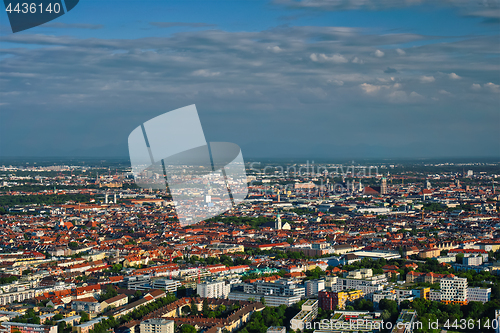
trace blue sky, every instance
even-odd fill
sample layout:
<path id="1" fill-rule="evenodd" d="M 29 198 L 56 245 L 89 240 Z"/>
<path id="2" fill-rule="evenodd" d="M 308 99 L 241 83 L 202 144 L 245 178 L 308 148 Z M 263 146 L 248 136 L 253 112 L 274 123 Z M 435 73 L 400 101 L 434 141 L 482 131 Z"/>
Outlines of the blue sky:
<path id="1" fill-rule="evenodd" d="M 227 141 L 239 144 L 245 157 L 295 157 L 293 158 L 500 156 L 500 1 L 355 0 L 191 1 L 82 1 L 70 13 L 43 25 L 13 35 L 4 11 L 0 17 L 0 156 L 127 156 L 127 135 L 141 123 L 162 113 L 196 103 L 208 141 Z"/>

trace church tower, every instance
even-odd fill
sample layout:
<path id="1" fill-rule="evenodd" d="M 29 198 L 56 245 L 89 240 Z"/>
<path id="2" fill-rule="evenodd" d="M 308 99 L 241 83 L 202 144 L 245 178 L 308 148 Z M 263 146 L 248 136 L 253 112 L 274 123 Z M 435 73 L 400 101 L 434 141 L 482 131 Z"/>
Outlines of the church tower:
<path id="1" fill-rule="evenodd" d="M 281 218 L 279 213 L 278 212 L 277 217 L 275 221 L 275 229 L 277 230 L 281 230 L 282 228 L 282 223 Z"/>

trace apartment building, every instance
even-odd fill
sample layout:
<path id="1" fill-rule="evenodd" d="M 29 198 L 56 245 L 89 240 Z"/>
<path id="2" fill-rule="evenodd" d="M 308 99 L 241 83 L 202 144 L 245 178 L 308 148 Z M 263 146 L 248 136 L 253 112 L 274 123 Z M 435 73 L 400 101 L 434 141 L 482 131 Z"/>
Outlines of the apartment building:
<path id="1" fill-rule="evenodd" d="M 447 304 L 451 303 L 458 304 L 467 304 L 467 297 L 468 283 L 466 278 L 459 278 L 455 276 L 450 277 L 441 279 L 440 283 L 441 295 L 441 301 Z"/>
<path id="2" fill-rule="evenodd" d="M 211 282 L 203 282 L 197 285 L 197 293 L 203 298 L 225 298 L 229 295 L 230 289 L 230 285 L 225 283 L 224 281 L 213 281 Z"/>
<path id="3" fill-rule="evenodd" d="M 87 312 L 91 316 L 101 312 L 101 303 L 100 303 L 93 297 L 90 297 L 82 299 L 74 300 L 71 303 L 71 309 L 79 312 L 83 311 Z"/>
<path id="4" fill-rule="evenodd" d="M 301 311 L 295 316 L 291 319 L 290 323 L 293 330 L 303 330 L 305 328 L 311 329 L 307 327 L 307 323 L 311 323 L 317 316 L 318 312 L 318 300 L 313 300 L 311 299 L 302 304 Z"/>
<path id="5" fill-rule="evenodd" d="M 101 309 L 103 310 L 109 308 L 116 308 L 124 305 L 128 303 L 128 296 L 124 294 L 120 294 L 114 297 L 113 297 L 101 302 Z"/>
<path id="6" fill-rule="evenodd" d="M 306 294 L 305 288 L 298 285 L 295 281 L 282 279 L 274 282 L 265 282 L 260 280 L 253 283 L 248 283 L 244 284 L 244 292 L 249 293 L 253 293 L 269 295 L 288 296 L 297 296 L 304 297 Z"/>
<path id="7" fill-rule="evenodd" d="M 151 319 L 145 320 L 140 323 L 140 333 L 174 333 L 174 321 L 172 320 L 163 319 L 159 318 L 154 318 L 156 319 Z"/>
<path id="8" fill-rule="evenodd" d="M 308 297 L 317 296 L 319 292 L 325 289 L 325 282 L 322 278 L 317 280 L 311 280 L 307 281 L 304 283 L 306 292 L 306 297 Z"/>
<path id="9" fill-rule="evenodd" d="M 331 291 L 335 291 L 335 292 L 347 290 L 361 290 L 367 299 L 371 300 L 374 293 L 383 290 L 383 286 L 387 284 L 387 280 L 386 276 L 382 274 L 368 279 L 352 279 L 348 278 L 328 277 L 327 285 L 330 285 Z"/>
<path id="10" fill-rule="evenodd" d="M 481 256 L 470 256 L 468 257 L 464 257 L 463 260 L 463 264 L 469 266 L 479 266 L 483 264 L 483 257 Z"/>
<path id="11" fill-rule="evenodd" d="M 29 289 L 27 290 L 23 290 L 4 293 L 0 294 L 0 305 L 4 305 L 16 302 L 22 303 L 23 301 L 27 299 L 34 298 L 35 296 L 35 290 L 33 289 Z"/>
<path id="12" fill-rule="evenodd" d="M 299 295 L 291 296 L 283 296 L 266 294 L 248 293 L 235 291 L 231 291 L 228 296 L 228 300 L 241 301 L 260 301 L 263 297 L 265 302 L 266 306 L 277 307 L 281 305 L 291 306 L 294 304 L 299 302 L 303 298 Z"/>
<path id="13" fill-rule="evenodd" d="M 26 333 L 58 333 L 58 327 L 56 326 L 42 325 L 25 323 L 9 322 L 2 322 L 0 325 L 0 333 L 11 333 L 15 332 Z"/>

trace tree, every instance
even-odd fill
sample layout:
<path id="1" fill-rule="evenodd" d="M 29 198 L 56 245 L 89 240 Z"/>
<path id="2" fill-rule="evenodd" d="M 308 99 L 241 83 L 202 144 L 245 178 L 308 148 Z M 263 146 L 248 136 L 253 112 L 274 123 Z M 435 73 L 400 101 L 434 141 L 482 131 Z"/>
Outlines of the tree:
<path id="1" fill-rule="evenodd" d="M 191 312 L 193 315 L 197 315 L 198 313 L 198 308 L 196 304 L 195 305 L 194 300 L 192 300 L 191 303 Z"/>
<path id="2" fill-rule="evenodd" d="M 197 331 L 195 327 L 191 325 L 186 324 L 182 324 L 180 332 L 183 333 L 197 333 Z"/>
<path id="3" fill-rule="evenodd" d="M 208 300 L 205 298 L 203 301 L 202 308 L 202 312 L 205 317 L 208 317 L 210 310 L 208 303 Z"/>
<path id="4" fill-rule="evenodd" d="M 81 317 L 80 322 L 83 322 L 81 323 L 88 321 L 90 320 L 88 319 L 90 319 L 88 314 L 84 311 L 81 311 L 80 314 Z"/>
<path id="5" fill-rule="evenodd" d="M 383 309 L 382 314 L 381 316 L 384 321 L 389 321 L 389 320 L 391 316 L 390 312 L 388 310 L 384 310 Z"/>
<path id="6" fill-rule="evenodd" d="M 264 296 L 262 296 L 260 300 L 261 303 L 265 306 L 266 305 L 266 301 Z"/>

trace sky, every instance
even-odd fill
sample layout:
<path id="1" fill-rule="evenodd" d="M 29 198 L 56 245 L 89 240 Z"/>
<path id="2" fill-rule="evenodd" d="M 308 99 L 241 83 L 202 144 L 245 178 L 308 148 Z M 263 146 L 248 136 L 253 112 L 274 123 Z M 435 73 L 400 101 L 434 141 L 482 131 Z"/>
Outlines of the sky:
<path id="1" fill-rule="evenodd" d="M 0 156 L 45 156 L 128 157 L 127 139 L 132 130 L 149 119 L 178 108 L 196 103 L 207 142 L 232 142 L 240 145 L 244 158 L 371 158 L 500 157 L 500 0 L 250 0 L 178 1 L 82 0 L 73 10 L 51 22 L 22 32 L 12 33 L 6 13 L 0 12 Z"/>

